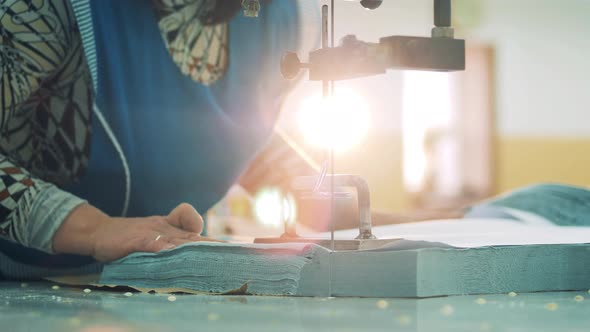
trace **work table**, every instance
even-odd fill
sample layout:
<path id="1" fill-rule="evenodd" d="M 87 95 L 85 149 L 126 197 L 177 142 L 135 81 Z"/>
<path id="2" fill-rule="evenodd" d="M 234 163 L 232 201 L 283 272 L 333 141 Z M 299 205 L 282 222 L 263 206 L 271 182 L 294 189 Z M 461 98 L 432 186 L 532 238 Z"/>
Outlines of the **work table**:
<path id="1" fill-rule="evenodd" d="M 586 292 L 570 292 L 458 296 L 421 299 L 323 298 L 243 296 L 219 296 L 154 294 L 130 293 L 125 290 L 88 289 L 60 286 L 47 282 L 19 283 L 3 281 L 0 285 L 0 328 L 7 331 L 157 331 L 317 331 L 376 330 L 401 331 L 586 331 L 590 323 L 590 294 Z"/>

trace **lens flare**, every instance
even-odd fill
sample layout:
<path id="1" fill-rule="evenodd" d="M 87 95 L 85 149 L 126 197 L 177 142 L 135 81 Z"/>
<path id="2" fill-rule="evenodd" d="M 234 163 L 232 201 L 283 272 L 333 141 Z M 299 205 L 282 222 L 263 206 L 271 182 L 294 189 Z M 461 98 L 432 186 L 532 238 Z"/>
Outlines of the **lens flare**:
<path id="1" fill-rule="evenodd" d="M 370 115 L 367 104 L 356 94 L 350 90 L 338 89 L 335 95 L 330 97 L 313 96 L 303 101 L 297 119 L 298 125 L 306 141 L 315 146 L 328 149 L 331 148 L 337 151 L 343 151 L 352 147 L 361 142 L 364 137 L 368 132 L 370 120 Z"/>
<path id="2" fill-rule="evenodd" d="M 254 209 L 256 218 L 262 225 L 280 228 L 279 227 L 283 226 L 285 221 L 290 224 L 295 223 L 297 216 L 295 198 L 290 194 L 283 194 L 279 188 L 265 188 L 258 192 L 255 197 L 255 204 Z"/>

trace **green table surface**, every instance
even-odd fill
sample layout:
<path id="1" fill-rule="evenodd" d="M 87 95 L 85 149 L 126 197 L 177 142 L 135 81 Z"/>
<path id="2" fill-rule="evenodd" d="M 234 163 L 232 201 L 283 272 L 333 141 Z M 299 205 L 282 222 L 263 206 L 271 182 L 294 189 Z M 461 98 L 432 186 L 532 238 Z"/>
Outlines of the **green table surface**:
<path id="1" fill-rule="evenodd" d="M 44 282 L 27 283 L 0 282 L 0 331 L 74 331 L 97 332 L 150 331 L 372 331 L 590 331 L 590 294 L 586 292 L 572 292 L 460 296 L 423 299 L 320 298 L 234 296 L 175 295 L 170 299 L 169 295 L 135 293 L 125 294 L 126 290 L 118 291 L 67 287 L 51 288 L 55 284 Z"/>

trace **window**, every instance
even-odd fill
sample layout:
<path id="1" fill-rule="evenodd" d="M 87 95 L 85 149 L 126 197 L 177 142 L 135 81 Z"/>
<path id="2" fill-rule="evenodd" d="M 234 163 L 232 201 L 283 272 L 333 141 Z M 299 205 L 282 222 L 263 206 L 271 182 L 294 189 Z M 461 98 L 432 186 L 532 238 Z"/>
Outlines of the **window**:
<path id="1" fill-rule="evenodd" d="M 403 128 L 403 173 L 405 189 L 410 195 L 413 208 L 451 208 L 463 205 L 489 196 L 492 191 L 493 181 L 493 115 L 492 66 L 493 52 L 489 47 L 467 49 L 467 68 L 465 72 L 449 73 L 408 71 L 404 73 L 402 124 Z"/>

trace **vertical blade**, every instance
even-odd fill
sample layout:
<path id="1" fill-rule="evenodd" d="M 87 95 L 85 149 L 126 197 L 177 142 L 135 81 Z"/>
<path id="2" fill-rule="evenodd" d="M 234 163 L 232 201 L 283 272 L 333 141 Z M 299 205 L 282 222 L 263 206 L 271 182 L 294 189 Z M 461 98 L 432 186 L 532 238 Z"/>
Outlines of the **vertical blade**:
<path id="1" fill-rule="evenodd" d="M 322 10 L 321 25 L 322 23 L 321 32 L 321 40 L 322 42 L 321 47 L 324 48 L 328 48 L 328 38 L 329 34 L 328 27 L 328 5 L 324 5 L 322 6 Z M 323 96 L 324 98 L 328 96 L 329 94 L 329 83 L 326 79 L 322 81 Z"/>
<path id="2" fill-rule="evenodd" d="M 331 239 L 331 250 L 334 251 L 335 244 L 334 243 L 335 218 L 335 200 L 334 177 L 335 173 L 334 156 L 334 152 L 333 148 L 330 148 L 330 161 L 331 167 L 330 188 L 330 217 Z"/>
<path id="3" fill-rule="evenodd" d="M 334 210 L 335 206 L 334 201 L 334 178 L 335 172 L 334 157 L 333 145 L 330 150 L 331 166 L 332 175 L 331 188 L 331 250 L 334 251 L 334 231 L 335 225 L 334 227 L 335 219 Z M 330 34 L 331 40 L 331 47 L 334 48 L 335 29 L 334 27 L 335 23 L 335 9 L 334 0 L 331 0 L 331 16 L 330 14 L 331 22 L 331 30 Z M 333 98 L 334 94 L 334 81 L 330 81 L 330 94 Z"/>

